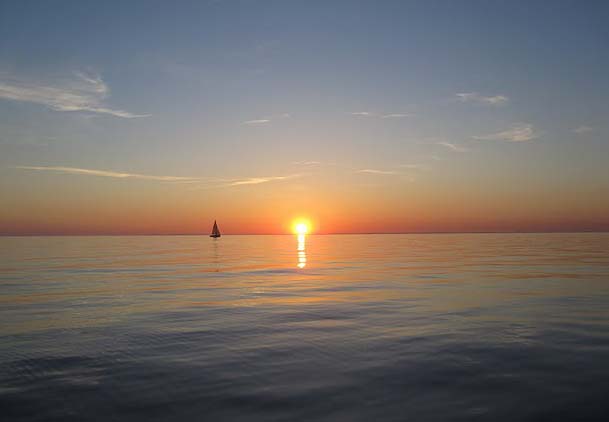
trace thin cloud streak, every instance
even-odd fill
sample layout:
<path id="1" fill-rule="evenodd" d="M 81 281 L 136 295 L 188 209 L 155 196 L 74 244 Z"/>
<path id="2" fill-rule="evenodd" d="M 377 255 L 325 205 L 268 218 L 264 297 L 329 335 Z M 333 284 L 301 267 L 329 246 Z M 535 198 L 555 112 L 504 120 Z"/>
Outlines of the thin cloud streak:
<path id="1" fill-rule="evenodd" d="M 39 104 L 56 111 L 69 112 L 88 112 L 98 114 L 104 114 L 122 118 L 137 118 L 151 116 L 147 114 L 136 114 L 122 110 L 110 108 L 103 103 L 109 94 L 109 88 L 99 76 L 92 76 L 77 72 L 74 79 L 66 81 L 61 85 L 50 85 L 16 79 L 0 79 L 0 99 Z"/>
<path id="2" fill-rule="evenodd" d="M 485 135 L 473 136 L 473 139 L 478 140 L 502 141 L 513 142 L 525 142 L 530 141 L 539 137 L 538 133 L 534 129 L 533 125 L 527 123 L 515 124 L 511 129 Z"/>
<path id="3" fill-rule="evenodd" d="M 573 129 L 573 132 L 577 134 L 581 134 L 588 133 L 594 131 L 594 128 L 590 126 L 584 125 L 583 125 Z"/>
<path id="4" fill-rule="evenodd" d="M 357 112 L 350 112 L 349 114 L 353 116 L 368 117 L 374 117 L 384 119 L 390 119 L 411 117 L 415 114 L 411 113 L 400 112 L 398 113 L 393 113 L 381 114 L 373 112 L 365 111 L 359 111 Z"/>
<path id="5" fill-rule="evenodd" d="M 235 180 L 227 184 L 226 186 L 237 186 L 250 185 L 254 185 L 276 181 L 286 180 L 295 178 L 303 176 L 300 174 L 292 174 L 290 175 L 276 176 L 254 177 L 247 178 Z"/>
<path id="6" fill-rule="evenodd" d="M 103 170 L 56 166 L 16 166 L 12 168 L 19 169 L 37 171 L 44 171 L 76 175 L 97 176 L 124 179 L 129 178 L 136 179 L 162 181 L 173 182 L 195 182 L 200 180 L 199 178 L 176 176 L 161 176 L 119 172 Z"/>
<path id="7" fill-rule="evenodd" d="M 290 113 L 283 113 L 281 114 L 275 115 L 265 118 L 249 120 L 242 122 L 242 124 L 247 125 L 264 125 L 270 123 L 279 119 L 291 119 L 292 117 Z"/>
<path id="8" fill-rule="evenodd" d="M 260 125 L 269 123 L 272 121 L 269 119 L 256 119 L 252 120 L 244 121 L 243 124 L 248 125 Z"/>
<path id="9" fill-rule="evenodd" d="M 468 93 L 459 93 L 455 94 L 458 100 L 462 102 L 471 102 L 481 104 L 497 106 L 506 104 L 510 99 L 506 96 L 502 95 L 488 96 L 484 96 L 476 92 L 470 92 Z"/>
<path id="10" fill-rule="evenodd" d="M 437 145 L 439 145 L 449 149 L 456 152 L 466 152 L 467 150 L 467 148 L 460 146 L 457 145 L 453 143 L 443 141 L 441 142 L 437 142 Z"/>
<path id="11" fill-rule="evenodd" d="M 319 161 L 308 161 L 304 160 L 306 161 L 295 161 L 290 164 L 296 165 L 311 166 L 317 166 L 323 164 Z"/>
<path id="12" fill-rule="evenodd" d="M 398 173 L 394 171 L 390 171 L 375 169 L 362 169 L 355 172 L 360 173 L 372 174 L 383 175 L 396 175 L 400 173 Z"/>
<path id="13" fill-rule="evenodd" d="M 125 179 L 135 179 L 179 183 L 202 183 L 194 189 L 230 187 L 253 185 L 296 178 L 302 176 L 302 174 L 295 174 L 275 176 L 252 177 L 237 179 L 223 179 L 213 178 L 155 175 L 109 171 L 107 170 L 90 169 L 60 166 L 16 166 L 12 168 L 17 169 L 35 171 L 53 172 L 63 174 L 91 176 Z"/>

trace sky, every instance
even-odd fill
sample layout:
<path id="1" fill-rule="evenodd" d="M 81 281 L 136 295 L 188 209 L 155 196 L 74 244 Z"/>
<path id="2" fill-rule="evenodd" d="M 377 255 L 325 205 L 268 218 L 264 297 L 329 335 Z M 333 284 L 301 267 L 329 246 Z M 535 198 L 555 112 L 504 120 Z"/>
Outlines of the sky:
<path id="1" fill-rule="evenodd" d="M 609 3 L 604 1 L 236 1 L 0 1 L 0 235 L 145 234 L 207 234 L 216 218 L 223 234 L 287 233 L 296 218 L 308 219 L 313 233 L 609 231 Z"/>

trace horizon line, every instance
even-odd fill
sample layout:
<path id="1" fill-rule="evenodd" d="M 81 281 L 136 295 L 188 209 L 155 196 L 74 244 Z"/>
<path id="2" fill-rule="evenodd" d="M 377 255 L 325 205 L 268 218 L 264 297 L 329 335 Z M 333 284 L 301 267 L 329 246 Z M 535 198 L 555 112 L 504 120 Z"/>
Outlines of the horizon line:
<path id="1" fill-rule="evenodd" d="M 596 229 L 592 230 L 567 230 L 563 231 L 557 230 L 553 230 L 513 231 L 432 231 L 410 232 L 345 232 L 323 233 L 307 233 L 306 236 L 358 235 L 410 235 L 459 234 L 584 234 L 588 233 L 592 234 L 596 233 L 598 234 L 609 233 L 609 229 Z M 0 234 L 0 237 L 117 237 L 140 236 L 205 236 L 209 237 L 209 233 L 88 233 L 74 234 L 64 233 L 46 234 L 38 233 L 10 234 Z M 295 236 L 298 234 L 292 233 L 231 233 L 229 234 L 222 234 L 222 237 L 227 236 Z"/>

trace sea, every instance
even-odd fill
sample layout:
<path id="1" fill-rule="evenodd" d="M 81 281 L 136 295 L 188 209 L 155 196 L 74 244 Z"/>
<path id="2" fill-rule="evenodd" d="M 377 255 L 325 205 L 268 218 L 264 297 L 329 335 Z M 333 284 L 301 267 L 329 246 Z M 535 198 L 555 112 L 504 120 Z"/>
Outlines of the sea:
<path id="1" fill-rule="evenodd" d="M 225 236 L 214 240 L 206 236 L 0 237 L 0 421 L 591 421 L 609 421 L 609 233 L 573 234 L 470 234 Z"/>

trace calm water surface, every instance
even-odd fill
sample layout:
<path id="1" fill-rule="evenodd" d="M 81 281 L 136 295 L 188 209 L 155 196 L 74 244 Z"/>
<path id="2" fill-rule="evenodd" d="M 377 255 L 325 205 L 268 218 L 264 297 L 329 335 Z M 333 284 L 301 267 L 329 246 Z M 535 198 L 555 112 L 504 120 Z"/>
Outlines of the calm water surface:
<path id="1" fill-rule="evenodd" d="M 206 237 L 68 237 L 0 238 L 0 419 L 4 421 L 170 420 L 253 421 L 441 421 L 464 420 L 504 421 L 609 420 L 609 234 L 530 234 L 526 235 L 439 235 L 293 236 L 226 236 L 216 241 Z"/>

